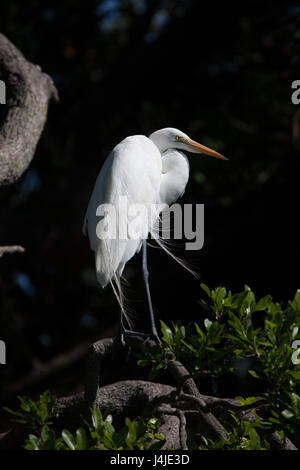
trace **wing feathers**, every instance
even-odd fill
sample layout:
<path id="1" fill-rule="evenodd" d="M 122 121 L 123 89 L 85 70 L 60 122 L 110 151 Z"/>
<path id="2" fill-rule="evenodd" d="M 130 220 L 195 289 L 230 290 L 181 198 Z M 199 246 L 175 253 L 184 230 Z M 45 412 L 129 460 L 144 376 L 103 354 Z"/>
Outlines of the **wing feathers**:
<path id="1" fill-rule="evenodd" d="M 161 156 L 155 145 L 147 138 L 143 136 L 133 136 L 126 139 L 116 146 L 106 160 L 98 176 L 89 204 L 83 226 L 84 233 L 88 233 L 91 248 L 95 253 L 96 270 L 99 283 L 103 286 L 107 285 L 113 278 L 114 274 L 121 275 L 125 264 L 141 248 L 141 238 L 149 233 L 152 222 L 150 215 L 150 205 L 158 203 L 161 172 Z M 128 220 L 126 211 L 124 207 L 124 200 L 127 204 L 127 207 L 136 208 L 133 204 L 140 204 L 147 208 L 147 215 L 137 212 L 139 216 L 139 223 L 134 226 L 136 230 L 136 239 L 119 239 L 118 235 L 127 234 Z M 117 238 L 99 239 L 96 232 L 97 226 L 99 230 L 101 223 L 113 231 L 116 224 Z M 116 215 L 96 216 L 97 208 L 103 204 L 110 204 L 114 209 Z"/>

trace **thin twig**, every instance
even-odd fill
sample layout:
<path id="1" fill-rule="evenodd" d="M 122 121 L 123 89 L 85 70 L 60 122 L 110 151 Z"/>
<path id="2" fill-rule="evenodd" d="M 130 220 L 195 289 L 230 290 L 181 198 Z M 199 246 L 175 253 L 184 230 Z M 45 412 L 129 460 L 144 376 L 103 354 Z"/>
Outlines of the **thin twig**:
<path id="1" fill-rule="evenodd" d="M 205 397 L 205 401 L 206 403 L 209 407 L 214 408 L 218 406 L 233 409 L 231 410 L 246 411 L 257 408 L 261 406 L 265 406 L 269 402 L 267 400 L 262 398 L 258 398 L 255 402 L 249 404 L 243 405 L 241 405 L 238 401 L 238 400 L 231 399 L 227 399 L 212 397 Z"/>
<path id="2" fill-rule="evenodd" d="M 5 254 L 23 253 L 25 250 L 25 248 L 21 246 L 17 245 L 12 245 L 10 246 L 0 246 L 0 258 Z"/>

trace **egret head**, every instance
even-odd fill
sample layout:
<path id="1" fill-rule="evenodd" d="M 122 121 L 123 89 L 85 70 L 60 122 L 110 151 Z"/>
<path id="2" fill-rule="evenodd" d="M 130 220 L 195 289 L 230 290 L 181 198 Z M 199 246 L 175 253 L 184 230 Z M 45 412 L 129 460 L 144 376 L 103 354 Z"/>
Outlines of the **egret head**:
<path id="1" fill-rule="evenodd" d="M 181 131 L 175 128 L 163 128 L 151 134 L 149 137 L 155 144 L 161 152 L 171 148 L 175 148 L 180 150 L 184 150 L 193 153 L 204 154 L 215 157 L 220 159 L 227 160 L 227 158 L 215 151 L 193 140 L 187 135 Z"/>

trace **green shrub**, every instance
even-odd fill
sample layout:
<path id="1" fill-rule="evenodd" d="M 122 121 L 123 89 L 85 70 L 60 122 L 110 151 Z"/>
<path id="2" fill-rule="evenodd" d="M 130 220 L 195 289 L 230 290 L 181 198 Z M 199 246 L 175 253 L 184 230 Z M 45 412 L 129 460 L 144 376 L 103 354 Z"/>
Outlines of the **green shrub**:
<path id="1" fill-rule="evenodd" d="M 276 430 L 281 438 L 287 436 L 294 442 L 299 439 L 300 405 L 299 389 L 300 375 L 300 363 L 295 345 L 300 339 L 299 329 L 300 321 L 300 290 L 296 293 L 295 298 L 284 307 L 268 295 L 256 301 L 254 294 L 247 285 L 241 293 L 233 294 L 222 286 L 211 291 L 206 285 L 200 284 L 206 296 L 200 300 L 200 320 L 192 325 L 184 327 L 180 322 L 174 323 L 170 327 L 161 321 L 162 343 L 150 348 L 145 344 L 138 356 L 138 365 L 149 368 L 149 379 L 152 380 L 165 369 L 174 356 L 185 365 L 192 376 L 204 375 L 210 386 L 212 395 L 217 396 L 223 377 L 236 377 L 237 372 L 234 360 L 247 361 L 246 376 L 257 384 L 260 404 L 256 396 L 236 397 L 242 405 L 251 405 L 256 409 L 251 422 L 240 419 L 232 410 L 229 417 L 223 424 L 228 434 L 229 441 L 214 441 L 201 435 L 195 435 L 189 447 L 193 449 L 231 449 L 262 450 L 270 448 L 266 435 Z M 46 390 L 36 402 L 27 397 L 19 397 L 21 410 L 15 411 L 4 408 L 13 414 L 15 420 L 25 425 L 29 434 L 24 445 L 27 450 L 44 450 L 137 449 L 159 449 L 165 441 L 163 436 L 159 434 L 160 422 L 156 417 L 138 417 L 132 421 L 127 417 L 124 425 L 119 431 L 113 427 L 111 414 L 104 417 L 98 409 L 91 409 L 91 424 L 83 420 L 83 426 L 77 429 L 74 436 L 69 430 L 62 430 L 58 436 L 52 426 L 56 415 L 55 398 Z"/>
<path id="2" fill-rule="evenodd" d="M 182 362 L 195 377 L 205 372 L 211 384 L 211 394 L 216 395 L 223 376 L 235 376 L 237 372 L 233 361 L 237 359 L 246 361 L 252 366 L 245 372 L 257 381 L 257 386 L 260 390 L 259 395 L 264 397 L 263 418 L 256 422 L 255 427 L 249 423 L 243 423 L 244 431 L 252 429 L 252 440 L 258 429 L 263 433 L 277 430 L 281 436 L 287 435 L 292 438 L 299 436 L 300 426 L 300 399 L 299 394 L 300 372 L 300 361 L 294 359 L 296 341 L 300 339 L 299 331 L 300 319 L 300 289 L 296 293 L 295 298 L 283 308 L 279 303 L 273 301 L 272 296 L 266 296 L 256 301 L 254 294 L 247 285 L 242 292 L 234 295 L 223 287 L 211 290 L 204 284 L 200 284 L 206 296 L 200 300 L 201 321 L 187 327 L 182 326 L 180 322 L 168 326 L 161 321 L 162 338 L 163 343 L 150 350 L 145 348 L 138 362 L 142 366 L 149 366 L 151 380 L 164 368 L 174 355 Z M 256 401 L 255 396 L 243 399 Z M 225 447 L 231 444 L 223 443 Z"/>

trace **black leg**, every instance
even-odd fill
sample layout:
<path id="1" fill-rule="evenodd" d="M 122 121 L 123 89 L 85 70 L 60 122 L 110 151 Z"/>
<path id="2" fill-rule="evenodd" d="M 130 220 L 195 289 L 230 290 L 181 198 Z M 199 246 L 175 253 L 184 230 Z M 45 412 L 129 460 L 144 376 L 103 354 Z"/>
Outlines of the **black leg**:
<path id="1" fill-rule="evenodd" d="M 152 304 L 151 299 L 151 297 L 149 285 L 149 274 L 147 264 L 147 249 L 146 240 L 144 240 L 143 243 L 143 260 L 142 264 L 143 272 L 143 276 L 145 284 L 150 315 L 151 329 L 152 333 L 156 338 L 159 342 L 160 342 L 155 323 Z"/>
<path id="2" fill-rule="evenodd" d="M 122 310 L 122 308 L 121 307 L 119 311 L 120 323 L 120 339 L 122 346 L 127 347 L 126 340 L 127 336 L 132 336 L 132 337 L 136 336 L 146 341 L 149 337 L 147 334 L 131 330 L 126 329 L 123 322 L 124 314 Z"/>
<path id="3" fill-rule="evenodd" d="M 123 319 L 123 312 L 121 307 L 120 310 L 120 336 L 121 342 L 124 347 L 126 346 L 125 340 L 126 330 L 124 326 Z"/>

